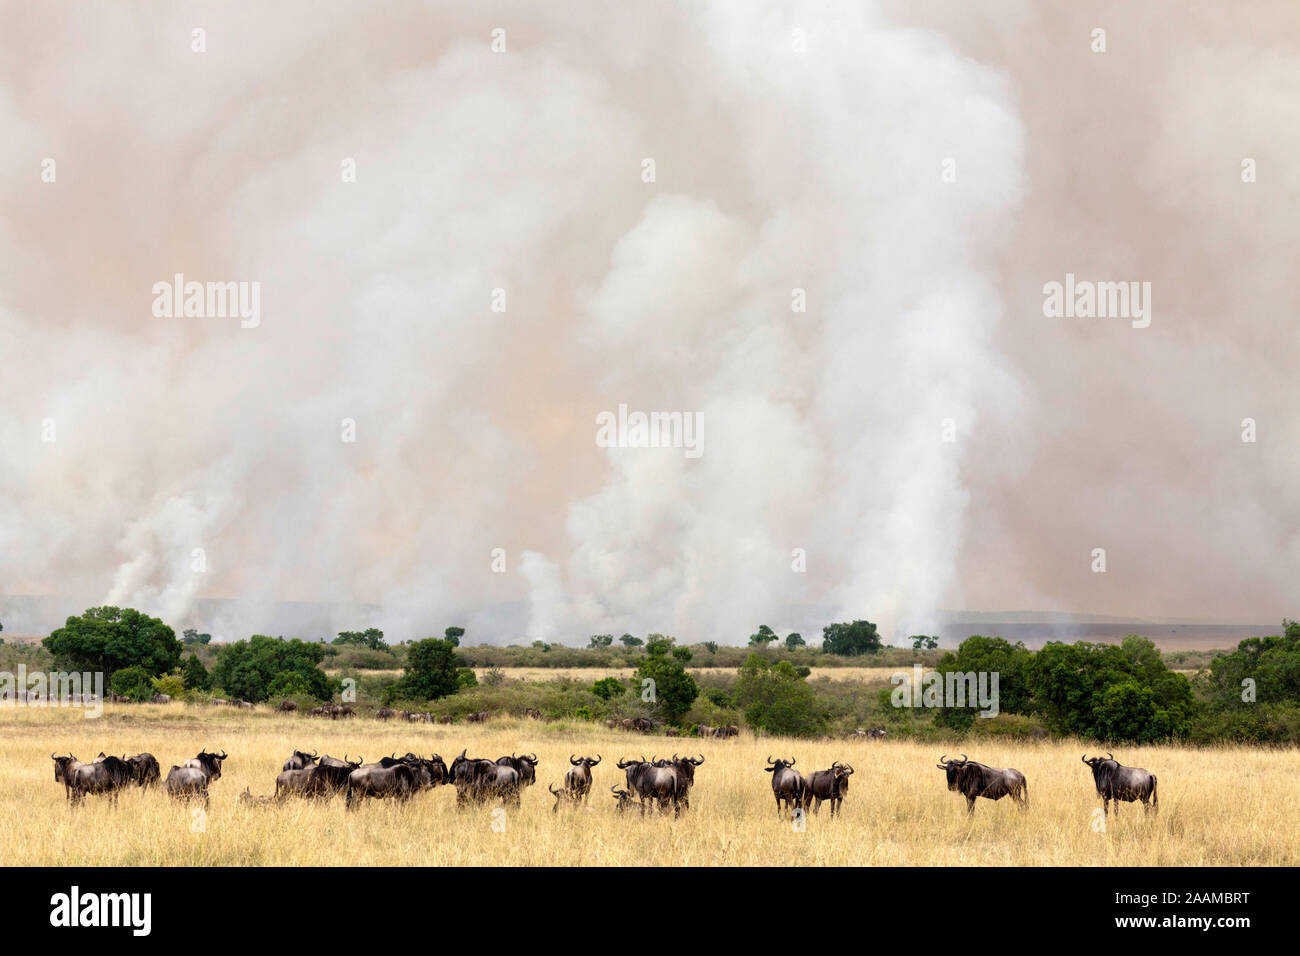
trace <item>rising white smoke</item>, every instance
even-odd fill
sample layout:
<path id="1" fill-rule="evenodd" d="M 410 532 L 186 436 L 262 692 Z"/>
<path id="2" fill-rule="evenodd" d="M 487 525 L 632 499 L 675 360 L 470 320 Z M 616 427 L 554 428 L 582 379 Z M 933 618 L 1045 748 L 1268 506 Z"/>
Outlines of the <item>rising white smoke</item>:
<path id="1" fill-rule="evenodd" d="M 306 635 L 377 624 L 399 640 L 466 624 L 472 640 L 585 640 L 586 634 L 661 631 L 688 640 L 742 641 L 760 622 L 813 636 L 827 620 L 869 617 L 891 635 L 933 629 L 936 609 L 975 603 L 1102 610 L 1088 586 L 1053 573 L 1091 543 L 1024 528 L 1026 506 L 1065 515 L 1076 496 L 1106 492 L 1055 474 L 1041 504 L 1016 491 L 1035 458 L 1023 445 L 1058 441 L 1051 415 L 1076 405 L 1052 391 L 1071 342 L 1019 333 L 1026 302 L 1007 303 L 1008 267 L 1043 245 L 1050 211 L 1027 216 L 1026 100 L 1054 123 L 1061 102 L 1036 103 L 1031 72 L 998 42 L 1069 34 L 1018 9 L 975 23 L 962 5 L 926 24 L 862 4 L 501 5 L 485 13 L 397 3 L 362 11 L 352 4 L 223 4 L 189 10 L 0 4 L 0 43 L 19 83 L 0 86 L 0 282 L 0 390 L 0 595 L 48 594 L 137 606 L 233 639 L 258 631 Z M 262 324 L 242 330 L 237 319 L 153 317 L 150 288 L 179 272 L 196 281 L 259 281 Z M 645 411 L 702 412 L 705 451 L 597 446 L 595 416 L 623 405 Z M 1295 540 L 1265 530 L 1254 510 L 1242 517 L 1263 554 L 1296 556 Z M 1064 254 L 1011 283 L 1033 291 L 1072 264 Z M 1143 586 L 1133 577 L 1106 598 L 1123 604 Z M 57 181 L 40 181 L 43 158 L 57 161 Z"/>

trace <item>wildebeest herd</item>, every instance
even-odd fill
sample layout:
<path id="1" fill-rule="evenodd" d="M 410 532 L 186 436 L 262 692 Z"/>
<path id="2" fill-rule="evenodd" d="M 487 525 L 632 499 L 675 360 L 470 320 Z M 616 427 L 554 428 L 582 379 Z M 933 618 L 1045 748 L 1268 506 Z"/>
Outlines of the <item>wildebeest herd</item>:
<path id="1" fill-rule="evenodd" d="M 421 791 L 449 785 L 456 789 L 456 807 L 489 804 L 519 806 L 524 789 L 536 783 L 539 758 L 535 753 L 472 759 L 464 749 L 448 766 L 438 753 L 427 758 L 415 753 L 393 754 L 374 763 L 295 750 L 284 763 L 271 796 L 253 796 L 246 787 L 239 802 L 261 806 L 293 798 L 327 799 L 341 794 L 349 811 L 368 798 L 392 798 L 403 803 Z M 672 811 L 674 817 L 688 809 L 696 770 L 706 758 L 674 755 L 670 758 L 619 759 L 616 766 L 625 773 L 626 787 L 610 786 L 617 811 Z M 149 752 L 120 757 L 101 753 L 86 764 L 72 755 L 52 757 L 56 782 L 63 783 L 69 804 L 78 806 L 87 795 L 106 795 L 114 804 L 122 788 L 148 788 L 163 780 L 159 763 Z M 822 803 L 829 803 L 832 818 L 841 810 L 855 768 L 842 762 L 805 774 L 795 769 L 796 760 L 767 757 L 767 766 L 779 818 L 819 811 Z M 968 814 L 974 812 L 977 797 L 996 800 L 1009 796 L 1022 811 L 1028 807 L 1028 786 L 1024 774 L 1015 769 L 990 767 L 963 756 L 950 759 L 944 754 L 937 765 L 945 773 L 948 790 L 966 797 Z M 1106 813 L 1120 802 L 1141 802 L 1145 811 L 1158 811 L 1157 778 L 1145 769 L 1123 766 L 1109 753 L 1104 757 L 1083 755 Z M 210 784 L 220 778 L 227 752 L 203 751 L 168 772 L 163 785 L 170 798 L 187 801 L 198 799 L 208 806 Z M 555 800 L 552 812 L 587 804 L 594 784 L 592 771 L 603 758 L 571 754 L 561 789 L 547 785 Z"/>

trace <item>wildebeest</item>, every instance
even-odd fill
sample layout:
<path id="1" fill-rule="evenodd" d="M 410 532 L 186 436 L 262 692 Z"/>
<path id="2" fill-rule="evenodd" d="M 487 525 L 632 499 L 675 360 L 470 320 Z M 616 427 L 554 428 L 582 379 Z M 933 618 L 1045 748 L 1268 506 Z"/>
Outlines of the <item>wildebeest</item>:
<path id="1" fill-rule="evenodd" d="M 617 812 L 622 813 L 634 806 L 634 796 L 629 790 L 617 788 L 616 785 L 611 785 L 610 789 L 614 798 L 617 802 L 616 807 Z M 644 813 L 644 807 L 642 806 L 642 810 Z"/>
<path id="2" fill-rule="evenodd" d="M 282 771 L 289 771 L 305 769 L 315 764 L 319 757 L 314 750 L 310 755 L 296 749 L 282 766 Z"/>
<path id="3" fill-rule="evenodd" d="M 326 755 L 320 758 L 311 780 L 311 786 L 314 792 L 326 797 L 346 791 L 349 775 L 363 765 L 363 759 L 359 756 L 355 762 L 350 760 L 346 754 L 343 760 Z"/>
<path id="4" fill-rule="evenodd" d="M 65 758 L 50 754 L 55 764 L 55 779 L 65 785 L 65 796 L 73 806 L 78 805 L 87 794 L 108 795 L 111 802 L 115 803 L 119 791 L 134 780 L 130 765 L 124 760 L 115 756 L 103 756 L 89 763 L 82 763 L 70 754 Z"/>
<path id="5" fill-rule="evenodd" d="M 249 701 L 241 700 L 235 700 L 232 705 L 237 708 L 250 710 L 255 709 L 255 705 Z"/>
<path id="6" fill-rule="evenodd" d="M 542 720 L 542 713 L 538 709 L 529 707 L 525 709 L 525 716 L 530 719 L 538 720 Z"/>
<path id="7" fill-rule="evenodd" d="M 1103 812 L 1107 814 L 1109 805 L 1112 800 L 1117 814 L 1119 801 L 1133 802 L 1138 800 L 1143 804 L 1144 812 L 1158 811 L 1157 777 L 1146 769 L 1122 766 L 1109 752 L 1107 758 L 1082 756 L 1082 761 L 1092 769 L 1097 793 L 1103 800 Z"/>
<path id="8" fill-rule="evenodd" d="M 285 713 L 286 712 L 294 712 L 298 710 L 298 706 L 296 702 L 288 700 L 282 700 L 280 704 L 276 707 L 277 712 Z"/>
<path id="9" fill-rule="evenodd" d="M 718 728 L 713 726 L 701 724 L 697 726 L 697 732 L 700 737 L 713 737 L 715 734 Z"/>
<path id="10" fill-rule="evenodd" d="M 727 725 L 714 728 L 713 736 L 717 738 L 726 739 L 737 737 L 739 734 L 739 727 L 736 725 Z"/>
<path id="11" fill-rule="evenodd" d="M 247 785 L 238 797 L 238 803 L 243 806 L 264 807 L 271 805 L 275 801 L 275 797 L 270 795 L 252 795 L 249 787 Z"/>
<path id="12" fill-rule="evenodd" d="M 619 725 L 619 721 L 614 718 L 607 718 L 605 722 L 605 726 L 610 729 L 617 729 Z"/>
<path id="13" fill-rule="evenodd" d="M 821 805 L 825 800 L 830 802 L 832 818 L 837 813 L 848 790 L 849 784 L 848 777 L 854 773 L 853 766 L 835 761 L 829 770 L 816 771 L 803 778 L 803 806 L 805 811 L 816 801 L 812 807 L 813 813 L 818 813 Z"/>
<path id="14" fill-rule="evenodd" d="M 160 766 L 156 758 L 150 753 L 145 752 L 125 758 L 131 767 L 133 779 L 141 788 L 149 787 L 159 782 L 161 778 Z"/>
<path id="15" fill-rule="evenodd" d="M 392 797 L 404 803 L 421 787 L 411 767 L 401 762 L 395 762 L 388 766 L 377 763 L 363 765 L 349 774 L 344 805 L 349 809 L 353 809 L 359 800 L 371 797 L 385 798 Z"/>
<path id="16" fill-rule="evenodd" d="M 529 755 L 517 756 L 513 754 L 509 757 L 502 756 L 495 762 L 499 765 L 511 767 L 518 772 L 520 786 L 532 786 L 536 781 L 536 767 L 539 763 L 538 756 L 534 753 Z"/>
<path id="17" fill-rule="evenodd" d="M 485 722 L 488 718 L 489 712 L 485 711 L 481 711 L 466 715 L 466 720 L 469 722 Z"/>
<path id="18" fill-rule="evenodd" d="M 995 801 L 1009 795 L 1023 811 L 1027 806 L 1027 781 L 1023 774 L 1015 769 L 994 768 L 969 760 L 964 753 L 960 759 L 945 760 L 946 755 L 941 755 L 938 767 L 946 772 L 948 790 L 962 793 L 966 798 L 968 813 L 973 813 L 976 799 L 981 796 Z"/>
<path id="19" fill-rule="evenodd" d="M 317 706 L 310 709 L 309 716 L 314 717 L 321 717 L 325 716 L 325 708 L 322 706 Z"/>
<path id="20" fill-rule="evenodd" d="M 438 723 L 441 724 L 454 724 L 454 717 L 451 715 L 444 715 L 439 718 Z"/>
<path id="21" fill-rule="evenodd" d="M 793 818 L 794 810 L 801 807 L 803 798 L 804 782 L 801 774 L 793 769 L 796 761 L 793 757 L 788 760 L 779 759 L 775 760 L 770 755 L 767 761 L 769 766 L 765 767 L 765 771 L 773 774 L 772 783 L 779 819 L 783 814 L 783 802 L 785 811 Z"/>
<path id="22" fill-rule="evenodd" d="M 601 763 L 601 755 L 597 754 L 595 758 L 587 757 L 577 757 L 571 754 L 570 760 L 572 767 L 565 773 L 564 784 L 565 790 L 569 792 L 576 801 L 587 801 L 592 784 L 591 768 Z"/>
<path id="23" fill-rule="evenodd" d="M 573 791 L 566 788 L 557 790 L 553 784 L 548 784 L 548 791 L 555 797 L 555 802 L 552 809 L 553 813 L 557 812 L 562 804 L 568 807 L 575 807 L 579 805 L 580 799 Z"/>
<path id="24" fill-rule="evenodd" d="M 430 758 L 426 759 L 417 754 L 409 752 L 402 757 L 391 756 L 380 760 L 380 765 L 386 767 L 398 763 L 404 764 L 412 770 L 420 787 L 426 789 L 449 782 L 449 772 L 441 756 L 435 753 Z"/>
<path id="25" fill-rule="evenodd" d="M 394 717 L 397 712 L 393 709 L 386 706 L 382 706 L 376 710 L 375 717 L 380 720 L 388 720 Z"/>
<path id="26" fill-rule="evenodd" d="M 156 693 L 151 697 L 151 703 L 160 704 L 172 703 L 172 697 L 166 694 Z"/>
<path id="27" fill-rule="evenodd" d="M 480 803 L 499 798 L 518 807 L 520 801 L 521 773 L 514 765 L 495 762 L 485 758 L 468 758 L 465 750 L 454 759 L 450 769 L 451 779 L 457 790 L 457 806 L 461 807 L 470 802 Z M 501 758 L 508 761 L 519 761 L 523 758 Z M 520 765 L 535 766 L 529 760 Z"/>
<path id="28" fill-rule="evenodd" d="M 617 765 L 626 771 L 628 788 L 640 801 L 644 812 L 647 799 L 653 802 L 661 812 L 672 806 L 675 815 L 679 815 L 687 789 L 675 766 L 670 765 L 668 761 L 642 760 L 636 761 L 619 760 Z"/>
<path id="29" fill-rule="evenodd" d="M 166 780 L 166 789 L 171 798 L 187 800 L 192 797 L 203 797 L 205 808 L 209 803 L 209 783 L 220 778 L 222 763 L 229 755 L 224 751 L 219 754 L 202 751 L 182 766 L 172 766 Z"/>
<path id="30" fill-rule="evenodd" d="M 285 769 L 277 776 L 274 795 L 275 800 L 281 799 L 281 794 L 311 797 L 328 794 L 315 785 L 315 778 L 318 768 L 314 765 L 309 765 L 305 767 Z"/>
<path id="31" fill-rule="evenodd" d="M 696 768 L 706 760 L 702 754 L 698 758 L 686 757 L 680 757 L 674 753 L 672 760 L 663 762 L 675 769 L 681 783 L 680 792 L 680 799 L 682 807 L 689 809 L 689 801 L 690 791 L 694 784 L 694 773 Z"/>

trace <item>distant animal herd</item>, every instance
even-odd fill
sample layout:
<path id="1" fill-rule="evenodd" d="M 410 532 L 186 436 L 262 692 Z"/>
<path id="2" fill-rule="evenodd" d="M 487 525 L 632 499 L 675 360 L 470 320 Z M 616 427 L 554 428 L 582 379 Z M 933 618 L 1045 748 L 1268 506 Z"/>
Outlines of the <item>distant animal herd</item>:
<path id="1" fill-rule="evenodd" d="M 469 758 L 465 749 L 448 766 L 440 755 L 393 754 L 373 763 L 295 750 L 284 763 L 272 795 L 254 796 L 246 786 L 239 799 L 243 805 L 262 806 L 296 798 L 325 800 L 341 795 L 350 811 L 369 798 L 391 798 L 404 803 L 419 792 L 450 784 L 456 792 L 456 807 L 493 804 L 519 806 L 524 790 L 536 783 L 539 760 L 535 753 L 487 758 Z M 71 754 L 52 757 L 56 782 L 63 784 L 69 804 L 78 807 L 87 795 L 104 795 L 115 804 L 120 791 L 134 785 L 144 789 L 161 783 L 173 800 L 210 802 L 210 785 L 221 777 L 227 752 L 202 751 L 182 764 L 172 766 L 163 780 L 159 763 L 151 753 L 118 756 L 101 754 L 86 764 Z M 618 759 L 616 766 L 625 773 L 625 787 L 609 787 L 617 811 L 670 812 L 675 816 L 688 809 L 696 771 L 706 758 L 674 755 L 670 758 Z M 837 760 L 829 768 L 805 774 L 795 769 L 796 760 L 768 757 L 764 771 L 770 774 L 778 818 L 819 811 L 822 803 L 829 803 L 832 818 L 841 809 L 855 768 Z M 990 767 L 965 757 L 948 759 L 945 753 L 936 766 L 945 773 L 948 790 L 966 797 L 968 814 L 974 812 L 977 797 L 996 800 L 1009 796 L 1023 812 L 1029 806 L 1026 776 L 1016 769 Z M 1158 811 L 1157 778 L 1146 769 L 1122 766 L 1109 752 L 1106 757 L 1083 755 L 1106 813 L 1120 802 L 1141 802 L 1145 812 Z M 603 757 L 571 755 L 561 788 L 547 785 L 555 801 L 551 812 L 587 804 L 594 785 L 592 771 Z"/>

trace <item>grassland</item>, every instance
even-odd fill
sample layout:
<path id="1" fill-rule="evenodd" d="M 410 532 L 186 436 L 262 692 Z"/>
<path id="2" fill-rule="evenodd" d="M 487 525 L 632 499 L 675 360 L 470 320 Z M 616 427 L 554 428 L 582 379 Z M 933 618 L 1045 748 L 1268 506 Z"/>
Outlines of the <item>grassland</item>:
<path id="1" fill-rule="evenodd" d="M 534 865 L 547 864 L 652 865 L 1295 865 L 1300 862 L 1300 751 L 1155 747 L 1127 749 L 1118 757 L 1159 775 L 1160 813 L 1147 818 L 1130 804 L 1111 817 L 1104 832 L 1094 830 L 1098 803 L 1077 742 L 990 743 L 972 758 L 1023 770 L 1029 781 L 1030 807 L 1022 813 L 1007 801 L 981 801 L 970 818 L 960 797 L 945 790 L 934 746 L 903 742 L 813 742 L 743 737 L 732 741 L 682 741 L 617 733 L 584 723 L 493 720 L 482 726 L 399 725 L 358 720 L 341 722 L 179 705 L 109 706 L 100 719 L 85 719 L 78 710 L 0 708 L 0 840 L 9 863 L 37 865 Z M 450 787 L 422 793 L 405 806 L 376 801 L 349 814 L 340 799 L 324 804 L 292 802 L 260 810 L 239 805 L 239 792 L 270 793 L 283 760 L 295 746 L 375 759 L 396 750 L 496 756 L 514 751 L 535 751 L 540 757 L 538 785 L 525 793 L 520 809 L 457 811 Z M 49 753 L 153 752 L 165 770 L 203 748 L 224 748 L 231 754 L 203 819 L 156 791 L 126 791 L 115 808 L 99 797 L 72 811 L 54 778 Z M 622 779 L 617 757 L 689 749 L 704 754 L 689 812 L 678 818 L 616 814 L 607 788 Z M 812 816 L 803 831 L 777 819 L 764 759 L 777 752 L 797 757 L 799 769 L 823 768 L 838 758 L 856 768 L 842 817 Z M 561 779 L 570 752 L 602 752 L 590 807 L 554 815 L 546 784 Z"/>

